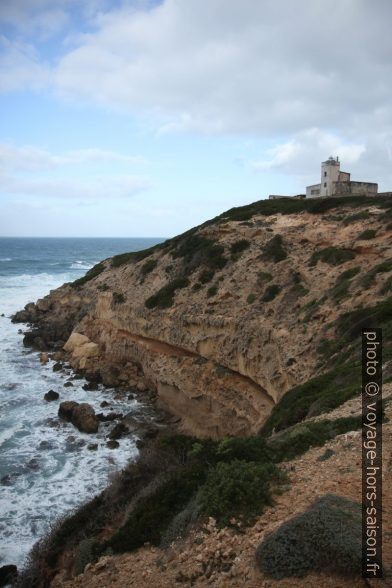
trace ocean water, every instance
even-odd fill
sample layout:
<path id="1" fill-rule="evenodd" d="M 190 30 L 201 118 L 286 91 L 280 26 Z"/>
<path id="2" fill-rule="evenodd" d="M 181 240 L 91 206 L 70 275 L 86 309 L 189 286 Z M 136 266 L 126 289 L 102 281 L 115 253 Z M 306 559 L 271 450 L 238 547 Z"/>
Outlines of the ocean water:
<path id="1" fill-rule="evenodd" d="M 60 401 L 69 400 L 88 402 L 101 413 L 100 403 L 105 399 L 116 412 L 142 412 L 146 410 L 138 401 L 117 397 L 112 390 L 101 387 L 98 391 L 83 391 L 84 380 L 72 380 L 73 387 L 64 387 L 64 383 L 72 377 L 72 372 L 52 372 L 53 361 L 43 367 L 40 362 L 38 353 L 24 347 L 22 343 L 24 325 L 11 323 L 10 316 L 29 302 L 35 301 L 63 283 L 80 277 L 97 262 L 114 254 L 145 249 L 162 239 L 50 239 L 0 238 L 0 316 L 0 346 L 0 565 L 11 564 L 22 566 L 31 547 L 44 534 L 57 518 L 96 494 L 105 487 L 110 474 L 122 468 L 137 455 L 136 437 L 120 440 L 120 447 L 115 450 L 107 449 L 105 439 L 111 426 L 106 427 L 101 423 L 99 432 L 95 435 L 82 434 L 69 423 L 61 422 L 57 417 L 59 401 L 47 403 L 42 397 L 50 388 L 60 393 Z M 98 451 L 87 450 L 88 443 L 98 443 Z"/>

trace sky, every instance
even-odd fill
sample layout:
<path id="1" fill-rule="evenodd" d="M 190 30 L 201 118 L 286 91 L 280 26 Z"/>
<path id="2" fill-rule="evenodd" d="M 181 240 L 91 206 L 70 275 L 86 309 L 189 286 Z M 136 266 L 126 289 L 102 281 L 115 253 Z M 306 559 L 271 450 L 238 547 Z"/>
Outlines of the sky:
<path id="1" fill-rule="evenodd" d="M 392 66 L 392 1 L 349 0 L 112 0 L 0 0 L 0 236 L 171 237 L 228 209 L 277 194 L 297 194 L 320 179 L 320 162 L 332 155 L 341 158 L 343 170 L 351 172 L 354 180 L 379 182 L 379 190 L 392 190 Z"/>

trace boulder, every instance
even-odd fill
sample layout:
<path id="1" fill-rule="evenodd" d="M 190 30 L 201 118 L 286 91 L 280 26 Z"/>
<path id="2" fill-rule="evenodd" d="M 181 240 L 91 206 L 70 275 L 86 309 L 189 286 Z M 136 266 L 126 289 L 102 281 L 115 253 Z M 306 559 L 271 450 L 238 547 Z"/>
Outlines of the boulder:
<path id="1" fill-rule="evenodd" d="M 99 422 L 95 413 L 94 409 L 87 403 L 78 404 L 74 409 L 73 408 L 71 421 L 81 432 L 90 433 L 96 433 L 98 430 Z"/>
<path id="2" fill-rule="evenodd" d="M 44 395 L 44 399 L 48 402 L 55 401 L 59 399 L 59 393 L 56 392 L 52 390 L 50 390 Z"/>
<path id="3" fill-rule="evenodd" d="M 68 381 L 64 383 L 64 387 L 73 387 L 73 383 L 70 381 Z"/>
<path id="4" fill-rule="evenodd" d="M 116 367 L 110 366 L 102 366 L 100 369 L 100 373 L 102 382 L 105 386 L 112 387 L 119 385 L 119 381 L 118 377 L 119 375 L 119 371 Z"/>
<path id="5" fill-rule="evenodd" d="M 48 354 L 46 352 L 42 352 L 41 354 L 40 352 L 40 362 L 43 364 L 47 364 L 49 360 Z"/>
<path id="6" fill-rule="evenodd" d="M 5 565 L 0 567 L 0 587 L 2 587 L 13 584 L 16 581 L 18 573 L 17 567 L 14 565 Z"/>
<path id="7" fill-rule="evenodd" d="M 120 422 L 116 424 L 112 430 L 109 435 L 109 439 L 116 440 L 120 438 L 129 433 L 129 430 L 127 426 Z"/>
<path id="8" fill-rule="evenodd" d="M 119 447 L 119 445 L 118 441 L 114 440 L 109 440 L 106 444 L 109 449 L 115 449 Z"/>
<path id="9" fill-rule="evenodd" d="M 72 359 L 85 359 L 98 356 L 99 354 L 99 345 L 93 342 L 88 342 L 76 347 L 75 348 L 72 353 Z"/>
<path id="10" fill-rule="evenodd" d="M 75 409 L 77 405 L 78 407 L 78 403 L 74 401 L 65 401 L 60 404 L 58 412 L 59 417 L 65 420 L 70 422 L 72 418 L 74 407 Z"/>
<path id="11" fill-rule="evenodd" d="M 90 342 L 90 339 L 86 336 L 76 332 L 73 332 L 67 341 L 64 346 L 64 350 L 69 352 L 73 352 L 75 348 Z"/>
<path id="12" fill-rule="evenodd" d="M 52 370 L 54 371 L 52 372 L 56 372 L 61 370 L 63 366 L 62 365 L 60 362 L 56 362 L 53 366 Z"/>

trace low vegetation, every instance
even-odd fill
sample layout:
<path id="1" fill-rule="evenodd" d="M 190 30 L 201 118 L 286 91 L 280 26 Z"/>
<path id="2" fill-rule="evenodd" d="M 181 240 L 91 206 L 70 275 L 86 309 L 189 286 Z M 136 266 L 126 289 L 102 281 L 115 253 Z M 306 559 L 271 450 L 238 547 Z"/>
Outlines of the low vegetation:
<path id="1" fill-rule="evenodd" d="M 266 245 L 264 246 L 263 251 L 262 259 L 273 261 L 277 263 L 287 258 L 287 252 L 283 244 L 283 239 L 281 235 L 275 235 L 272 239 L 268 241 Z"/>
<path id="2" fill-rule="evenodd" d="M 177 278 L 169 282 L 154 294 L 148 298 L 145 302 L 145 306 L 150 309 L 157 308 L 163 309 L 171 307 L 174 301 L 174 297 L 177 290 L 185 288 L 189 285 L 189 280 L 183 277 L 181 278 Z"/>
<path id="3" fill-rule="evenodd" d="M 267 287 L 263 295 L 262 300 L 264 302 L 269 302 L 275 299 L 278 294 L 279 294 L 281 290 L 281 286 L 276 284 L 272 284 L 268 286 Z"/>
<path id="4" fill-rule="evenodd" d="M 353 251 L 336 247 L 329 247 L 324 249 L 316 251 L 313 253 L 309 261 L 309 267 L 316 266 L 319 261 L 326 263 L 332 266 L 337 266 L 354 259 L 355 255 Z"/>
<path id="5" fill-rule="evenodd" d="M 141 270 L 141 274 L 143 278 L 150 273 L 156 268 L 158 264 L 158 260 L 156 259 L 151 259 L 149 260 L 148 260 L 142 265 Z"/>
<path id="6" fill-rule="evenodd" d="M 361 573 L 362 551 L 361 545 L 362 531 L 362 509 L 361 505 L 341 496 L 329 494 L 317 499 L 306 511 L 287 521 L 266 537 L 257 549 L 256 554 L 257 565 L 262 572 L 278 580 L 289 577 L 302 577 L 314 572 L 360 577 Z"/>
<path id="7" fill-rule="evenodd" d="M 359 240 L 370 240 L 375 238 L 377 233 L 377 231 L 372 229 L 367 229 L 360 233 L 360 235 L 356 238 Z"/>
<path id="8" fill-rule="evenodd" d="M 250 247 L 250 242 L 244 238 L 233 243 L 230 248 L 231 257 L 235 259 L 239 257 L 244 251 Z"/>
<path id="9" fill-rule="evenodd" d="M 112 295 L 112 300 L 114 305 L 119 305 L 125 303 L 126 299 L 123 293 L 113 292 Z"/>
<path id="10" fill-rule="evenodd" d="M 75 287 L 81 286 L 100 275 L 105 269 L 105 265 L 101 262 L 94 266 L 82 277 L 76 280 L 72 283 L 72 286 Z"/>
<path id="11" fill-rule="evenodd" d="M 355 267 L 342 272 L 338 277 L 334 286 L 330 291 L 330 294 L 333 299 L 338 302 L 342 300 L 348 296 L 351 283 L 351 281 L 360 271 L 360 267 Z"/>

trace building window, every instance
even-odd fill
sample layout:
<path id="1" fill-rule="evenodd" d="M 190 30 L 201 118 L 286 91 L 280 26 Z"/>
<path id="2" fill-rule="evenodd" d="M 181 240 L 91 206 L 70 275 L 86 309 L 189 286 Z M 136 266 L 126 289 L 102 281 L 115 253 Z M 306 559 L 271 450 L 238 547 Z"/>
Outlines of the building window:
<path id="1" fill-rule="evenodd" d="M 324 172 L 324 177 L 328 176 L 327 175 L 327 173 L 325 170 Z"/>
<path id="2" fill-rule="evenodd" d="M 327 187 L 327 183 L 325 181 L 324 183 L 324 187 Z"/>

